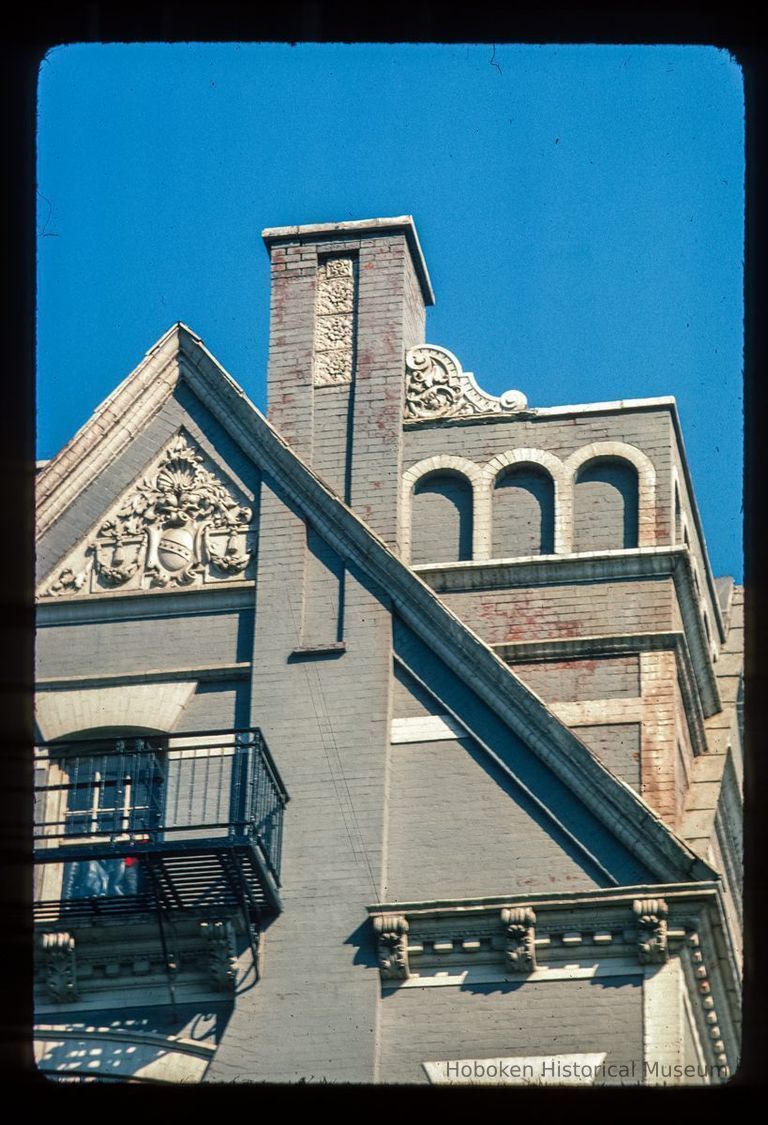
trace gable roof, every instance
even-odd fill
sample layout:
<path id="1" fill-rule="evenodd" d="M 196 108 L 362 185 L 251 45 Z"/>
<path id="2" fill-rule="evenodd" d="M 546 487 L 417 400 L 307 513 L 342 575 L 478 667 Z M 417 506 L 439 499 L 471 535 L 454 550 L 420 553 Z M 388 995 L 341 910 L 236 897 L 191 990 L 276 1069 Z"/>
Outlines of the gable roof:
<path id="1" fill-rule="evenodd" d="M 384 592 L 394 611 L 452 672 L 471 682 L 472 690 L 538 757 L 634 856 L 662 882 L 719 878 L 715 872 L 681 840 L 631 787 L 614 775 L 462 620 L 303 462 L 188 327 L 178 322 L 167 332 L 57 456 L 38 474 L 38 537 L 63 516 L 89 480 L 114 459 L 163 404 L 181 378 L 254 463 L 269 472 L 339 555 L 356 565 Z"/>

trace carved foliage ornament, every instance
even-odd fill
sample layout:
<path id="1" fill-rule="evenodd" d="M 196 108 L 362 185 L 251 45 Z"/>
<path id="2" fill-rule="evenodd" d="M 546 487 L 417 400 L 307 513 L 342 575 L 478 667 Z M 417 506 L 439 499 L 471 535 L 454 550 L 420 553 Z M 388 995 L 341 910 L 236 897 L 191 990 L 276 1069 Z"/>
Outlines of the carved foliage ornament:
<path id="1" fill-rule="evenodd" d="M 378 958 L 382 980 L 398 980 L 407 979 L 410 974 L 407 944 L 409 925 L 406 917 L 394 915 L 382 915 L 374 918 L 374 927 L 378 937 Z"/>
<path id="2" fill-rule="evenodd" d="M 489 395 L 479 387 L 472 373 L 463 371 L 458 359 L 446 349 L 426 344 L 411 349 L 406 353 L 405 368 L 405 396 L 404 419 L 409 422 L 439 419 L 514 413 L 527 410 L 527 398 L 518 390 L 509 390 L 498 396 Z"/>
<path id="3" fill-rule="evenodd" d="M 319 261 L 316 288 L 314 350 L 314 385 L 330 385 L 351 382 L 353 377 L 354 355 L 355 275 L 355 260 L 350 257 L 332 257 Z"/>
<path id="4" fill-rule="evenodd" d="M 46 991 L 51 999 L 57 1002 L 64 1002 L 78 999 L 75 957 L 75 940 L 68 932 L 43 933 L 41 941 L 42 958 L 44 967 Z"/>
<path id="5" fill-rule="evenodd" d="M 536 917 L 532 908 L 516 907 L 514 908 L 503 908 L 501 912 L 501 920 L 505 930 L 505 963 L 507 971 L 518 973 L 531 973 L 536 969 L 535 946 L 535 928 Z"/>
<path id="6" fill-rule="evenodd" d="M 165 587 L 188 586 L 205 579 L 225 579 L 243 574 L 251 559 L 247 538 L 253 510 L 238 503 L 227 486 L 203 465 L 203 457 L 180 432 L 165 452 L 157 469 L 138 484 L 115 513 L 102 524 L 86 549 L 87 562 L 79 571 L 66 566 L 46 591 L 49 597 L 77 593 L 89 588 L 106 589 L 133 586 Z"/>
<path id="7" fill-rule="evenodd" d="M 232 924 L 227 921 L 207 921 L 200 924 L 201 933 L 208 943 L 208 967 L 210 979 L 215 990 L 231 992 L 235 988 L 237 969 L 237 958 Z"/>
<path id="8" fill-rule="evenodd" d="M 669 957 L 667 927 L 668 906 L 663 899 L 645 899 L 633 901 L 633 912 L 637 919 L 638 943 L 638 956 L 641 964 L 653 964 L 664 963 Z"/>

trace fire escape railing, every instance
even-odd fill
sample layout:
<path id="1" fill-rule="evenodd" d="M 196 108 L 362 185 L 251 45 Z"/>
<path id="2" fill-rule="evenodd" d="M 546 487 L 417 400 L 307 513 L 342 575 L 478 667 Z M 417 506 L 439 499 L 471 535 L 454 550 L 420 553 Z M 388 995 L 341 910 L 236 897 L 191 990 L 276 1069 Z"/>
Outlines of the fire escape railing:
<path id="1" fill-rule="evenodd" d="M 42 744 L 36 751 L 34 858 L 39 874 L 35 898 L 35 918 L 42 922 L 89 914 L 104 915 L 146 909 L 210 909 L 230 904 L 252 912 L 278 912 L 283 812 L 288 796 L 259 728 L 65 741 Z"/>

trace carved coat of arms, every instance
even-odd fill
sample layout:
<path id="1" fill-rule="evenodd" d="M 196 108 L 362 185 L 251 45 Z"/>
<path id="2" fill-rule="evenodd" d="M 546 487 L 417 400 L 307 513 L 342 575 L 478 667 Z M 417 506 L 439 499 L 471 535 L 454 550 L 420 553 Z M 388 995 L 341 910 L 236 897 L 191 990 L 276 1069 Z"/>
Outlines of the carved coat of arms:
<path id="1" fill-rule="evenodd" d="M 105 589 L 129 586 L 145 588 L 190 586 L 204 580 L 220 580 L 244 575 L 253 554 L 249 537 L 252 509 L 241 504 L 223 481 L 204 467 L 202 456 L 182 433 L 178 435 L 166 451 L 156 471 L 138 484 L 114 514 L 102 524 L 86 549 L 88 561 L 82 569 L 65 568 L 47 590 L 49 596 L 75 593 L 88 587 Z"/>

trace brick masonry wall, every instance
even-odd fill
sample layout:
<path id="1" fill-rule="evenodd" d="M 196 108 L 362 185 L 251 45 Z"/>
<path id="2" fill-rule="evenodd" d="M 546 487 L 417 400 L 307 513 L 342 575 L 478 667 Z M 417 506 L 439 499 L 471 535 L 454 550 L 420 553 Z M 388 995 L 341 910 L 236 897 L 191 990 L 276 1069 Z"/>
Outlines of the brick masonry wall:
<path id="1" fill-rule="evenodd" d="M 424 303 L 403 233 L 372 232 L 368 235 L 300 244 L 294 239 L 272 247 L 272 293 L 268 387 L 269 417 L 278 430 L 337 492 L 348 499 L 360 516 L 389 543 L 397 546 L 401 464 L 403 392 L 403 358 L 406 348 L 424 340 Z M 354 376 L 351 387 L 313 387 L 312 362 L 315 315 L 315 289 L 318 254 L 355 254 L 359 257 Z"/>
<path id="2" fill-rule="evenodd" d="M 676 720 L 679 696 L 675 655 L 671 652 L 652 652 L 641 654 L 641 679 L 643 698 L 643 715 L 641 761 L 642 795 L 655 810 L 669 823 L 674 826 L 678 816 L 678 793 L 676 783 L 677 742 L 678 728 Z"/>
<path id="3" fill-rule="evenodd" d="M 483 985 L 464 988 L 444 987 L 396 990 L 384 995 L 381 1002 L 380 1081 L 392 1083 L 427 1083 L 427 1078 L 421 1062 L 468 1058 L 490 1058 L 604 1052 L 608 1063 L 642 1066 L 643 1050 L 641 976 L 621 978 Z"/>
<path id="4" fill-rule="evenodd" d="M 393 680 L 392 718 L 405 718 L 437 714 L 441 711 L 440 706 L 409 677 L 405 671 L 398 666 L 395 666 Z"/>
<path id="5" fill-rule="evenodd" d="M 314 530 L 311 525 L 307 525 L 301 643 L 305 645 L 332 644 L 343 639 L 342 600 L 344 573 L 343 561 Z"/>
<path id="6" fill-rule="evenodd" d="M 571 727 L 578 736 L 611 771 L 639 792 L 641 787 L 641 723 L 627 723 L 625 724 L 600 724 Z"/>
<path id="7" fill-rule="evenodd" d="M 622 465 L 613 462 L 588 465 L 577 476 L 574 492 L 574 514 L 573 545 L 574 551 L 581 552 L 628 549 L 638 546 L 638 476 L 633 466 Z"/>
<path id="8" fill-rule="evenodd" d="M 345 654 L 305 660 L 291 655 L 300 641 L 305 541 L 304 522 L 269 486 L 264 485 L 255 647 L 259 655 L 253 678 L 252 722 L 261 727 L 290 794 L 285 820 L 282 880 L 283 913 L 268 927 L 264 936 L 262 978 L 257 987 L 241 995 L 208 1076 L 209 1081 L 251 1080 L 290 1081 L 305 1079 L 364 1082 L 373 1080 L 376 1010 L 379 982 L 372 932 L 365 907 L 380 898 L 384 840 L 383 833 L 387 746 L 390 717 L 390 618 L 379 598 L 352 572 L 345 577 Z"/>
<path id="9" fill-rule="evenodd" d="M 272 247 L 271 254 L 270 338 L 268 368 L 268 417 L 284 439 L 292 445 L 300 456 L 311 461 L 313 428 L 313 356 L 317 262 L 317 251 L 315 246 L 302 246 L 296 241 Z"/>
<path id="10" fill-rule="evenodd" d="M 606 581 L 556 586 L 453 592 L 441 595 L 446 604 L 490 645 L 509 641 L 530 641 L 554 638 L 664 631 L 673 627 L 675 596 L 671 578 L 624 581 Z"/>
<path id="11" fill-rule="evenodd" d="M 242 609 L 213 613 L 158 618 L 139 616 L 133 619 L 51 625 L 37 630 L 37 676 L 43 678 L 115 675 L 140 672 L 144 670 L 233 663 L 250 659 L 254 610 Z M 149 614 L 152 608 L 145 603 L 144 612 Z"/>
<path id="12" fill-rule="evenodd" d="M 355 393 L 351 506 L 389 545 L 398 546 L 398 514 L 402 465 L 402 418 L 404 395 L 403 366 L 404 352 L 414 334 L 423 338 L 424 304 L 413 293 L 413 269 L 404 236 L 371 238 L 361 244 L 358 325 L 357 367 Z"/>
<path id="13" fill-rule="evenodd" d="M 460 680 L 434 657 L 396 617 L 394 632 L 396 653 L 415 676 L 423 681 L 434 700 L 434 712 L 448 710 L 473 731 L 478 746 L 485 745 L 508 766 L 512 774 L 551 811 L 555 818 L 599 860 L 620 882 L 629 885 L 649 879 L 649 873 L 620 846 L 613 835 L 586 810 L 539 759 L 475 695 L 470 681 Z M 450 816 L 455 817 L 466 800 L 453 772 L 449 772 L 444 783 L 440 771 L 432 771 L 429 807 L 423 799 L 414 809 L 414 817 L 425 824 L 424 828 L 408 825 L 403 832 L 422 832 L 428 845 L 433 806 L 441 800 L 436 786 L 446 784 L 453 789 L 457 804 Z M 476 762 L 483 767 L 475 776 L 480 787 L 477 795 L 480 802 L 496 800 L 479 776 L 483 772 L 501 792 L 510 775 L 498 776 L 489 755 L 482 755 Z M 504 796 L 506 812 L 500 811 L 491 836 L 505 837 L 505 818 L 511 815 L 509 797 Z M 562 833 L 549 815 L 539 822 L 553 838 L 562 839 Z M 482 861 L 486 866 L 493 862 L 487 842 L 492 821 L 484 820 L 487 856 Z M 393 780 L 401 747 L 393 746 L 390 752 Z M 439 852 L 436 848 L 429 859 L 437 872 L 441 867 Z M 414 785 L 428 785 L 419 774 L 419 765 L 416 761 Z M 468 763 L 456 760 L 455 771 L 472 770 Z M 390 831 L 390 852 L 398 847 L 397 834 Z M 515 803 L 522 804 L 520 787 L 513 783 Z M 471 757 L 475 752 L 469 743 L 461 743 L 465 754 Z M 435 824 L 435 839 L 442 839 L 443 824 Z M 591 874 L 602 882 L 606 877 L 596 868 Z M 393 783 L 391 803 L 394 811 L 397 800 Z M 400 762 L 404 770 L 410 769 L 409 760 Z M 412 800 L 404 788 L 403 802 Z M 466 879 L 478 875 L 467 869 Z M 579 851 L 579 863 L 584 863 L 584 853 Z M 419 754 L 428 747 L 419 745 Z"/>
<path id="14" fill-rule="evenodd" d="M 315 388 L 314 411 L 313 469 L 333 490 L 340 498 L 346 500 L 348 491 L 347 465 L 348 461 L 348 445 L 352 420 L 350 413 L 353 406 L 352 388 L 348 383 Z"/>
<path id="15" fill-rule="evenodd" d="M 567 840 L 470 740 L 395 745 L 391 751 L 388 831 L 389 843 L 385 901 L 412 901 L 524 893 L 542 888 L 542 880 L 551 891 L 591 889 L 604 881 Z"/>
<path id="16" fill-rule="evenodd" d="M 228 681 L 230 682 L 199 683 L 195 693 L 183 711 L 175 730 L 176 732 L 224 729 L 247 726 L 249 721 L 249 684 L 245 681 Z"/>
<path id="17" fill-rule="evenodd" d="M 656 473 L 655 541 L 659 545 L 670 543 L 673 516 L 670 486 L 673 451 L 673 433 L 668 411 L 661 410 L 627 410 L 620 413 L 530 418 L 511 417 L 497 422 L 422 424 L 408 428 L 404 434 L 403 470 L 428 457 L 443 454 L 464 457 L 481 465 L 504 452 L 524 448 L 540 449 L 565 459 L 577 450 L 594 442 L 623 442 L 638 448 L 650 458 Z"/>
<path id="18" fill-rule="evenodd" d="M 472 556 L 472 494 L 470 486 L 460 479 L 448 474 L 439 474 L 422 481 L 417 485 L 413 501 L 414 525 L 414 535 L 412 541 L 411 558 L 414 565 L 431 562 L 469 560 Z"/>
<path id="19" fill-rule="evenodd" d="M 532 470 L 522 467 L 501 475 L 497 480 L 493 495 L 492 512 L 492 558 L 510 558 L 554 553 L 554 483 L 546 470 Z M 418 512 L 413 520 L 417 528 Z"/>
<path id="20" fill-rule="evenodd" d="M 617 657 L 600 657 L 530 663 L 511 662 L 510 666 L 521 679 L 546 702 L 590 700 L 640 697 L 640 675 L 639 658 L 636 654 Z"/>

